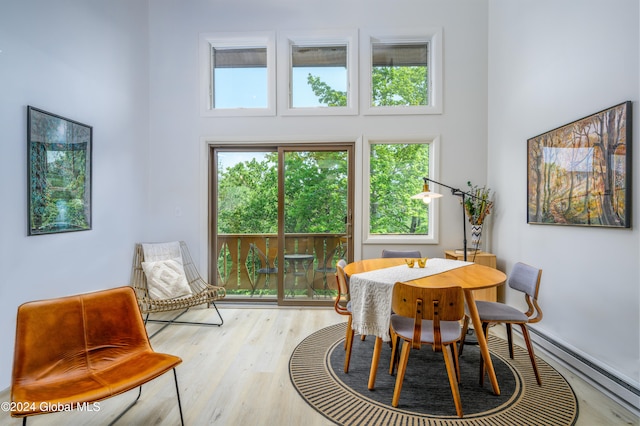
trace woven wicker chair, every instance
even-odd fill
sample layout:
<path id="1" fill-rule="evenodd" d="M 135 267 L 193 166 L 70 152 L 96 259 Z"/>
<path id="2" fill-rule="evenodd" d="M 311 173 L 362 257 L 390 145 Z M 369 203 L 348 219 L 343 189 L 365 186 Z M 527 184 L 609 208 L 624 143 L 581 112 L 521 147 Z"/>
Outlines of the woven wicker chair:
<path id="1" fill-rule="evenodd" d="M 210 285 L 201 277 L 192 260 L 185 242 L 181 241 L 180 246 L 184 271 L 192 292 L 192 296 L 169 299 L 154 299 L 150 297 L 146 276 L 142 267 L 144 256 L 143 247 L 141 243 L 136 244 L 134 258 L 131 285 L 135 290 L 141 313 L 145 316 L 145 322 L 164 323 L 164 327 L 155 332 L 151 337 L 158 333 L 171 324 L 183 324 L 217 326 L 221 326 L 224 321 L 214 301 L 222 300 L 227 295 L 224 287 Z M 221 322 L 212 323 L 181 321 L 177 321 L 189 308 L 204 304 L 213 306 Z M 170 320 L 150 319 L 148 314 L 166 312 L 183 310 Z"/>

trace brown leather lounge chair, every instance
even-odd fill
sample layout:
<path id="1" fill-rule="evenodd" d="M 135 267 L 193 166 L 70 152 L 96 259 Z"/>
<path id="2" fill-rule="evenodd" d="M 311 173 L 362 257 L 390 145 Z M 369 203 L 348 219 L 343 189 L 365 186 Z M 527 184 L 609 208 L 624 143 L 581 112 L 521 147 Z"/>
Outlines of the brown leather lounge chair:
<path id="1" fill-rule="evenodd" d="M 24 425 L 28 416 L 47 413 L 54 406 L 78 407 L 105 399 L 140 387 L 137 398 L 114 422 L 139 400 L 143 384 L 173 369 L 178 401 L 178 407 L 182 424 L 183 419 L 175 367 L 183 361 L 179 357 L 155 352 L 151 347 L 137 303 L 134 291 L 131 287 L 121 287 L 86 294 L 25 303 L 18 308 L 15 347 L 11 391 L 11 417 L 22 417 Z"/>

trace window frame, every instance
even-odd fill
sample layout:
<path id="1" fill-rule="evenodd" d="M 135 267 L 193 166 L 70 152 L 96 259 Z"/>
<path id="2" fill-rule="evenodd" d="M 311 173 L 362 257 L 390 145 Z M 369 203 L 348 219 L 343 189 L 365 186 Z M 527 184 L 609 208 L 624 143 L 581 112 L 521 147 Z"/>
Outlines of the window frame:
<path id="1" fill-rule="evenodd" d="M 370 234 L 370 217 L 371 213 L 370 198 L 370 184 L 371 166 L 370 162 L 371 150 L 371 146 L 377 144 L 428 144 L 430 149 L 429 154 L 429 163 L 428 167 L 429 173 L 427 177 L 438 180 L 437 166 L 439 155 L 440 136 L 415 136 L 417 137 L 395 138 L 364 138 L 363 167 L 363 180 L 362 184 L 363 192 L 362 200 L 363 244 L 439 244 L 439 203 L 431 203 L 429 210 L 429 234 L 377 235 Z M 422 176 L 415 176 L 416 181 L 421 181 Z"/>
<path id="2" fill-rule="evenodd" d="M 320 116 L 357 115 L 359 110 L 359 92 L 358 88 L 359 84 L 358 49 L 358 30 L 327 30 L 325 31 L 291 32 L 280 32 L 278 39 L 278 110 L 280 115 L 287 116 Z M 347 49 L 347 107 L 292 107 L 291 103 L 292 87 L 292 49 L 293 45 L 314 46 L 325 46 L 346 45 Z"/>
<path id="3" fill-rule="evenodd" d="M 235 33 L 225 32 L 200 34 L 200 108 L 201 116 L 216 116 L 220 117 L 239 116 L 276 116 L 276 41 L 275 32 L 266 31 L 264 32 L 249 32 Z M 258 47 L 265 47 L 267 51 L 267 106 L 263 108 L 218 108 L 212 107 L 212 99 L 214 95 L 214 88 L 212 84 L 213 65 L 211 59 L 212 48 L 255 48 Z"/>
<path id="4" fill-rule="evenodd" d="M 398 32 L 383 34 L 376 34 L 368 33 L 364 36 L 361 44 L 362 58 L 362 66 L 365 71 L 362 76 L 362 111 L 364 115 L 400 115 L 423 114 L 441 114 L 443 110 L 443 65 L 442 26 L 424 29 L 414 30 L 409 29 Z M 428 43 L 428 88 L 429 104 L 422 106 L 372 106 L 372 74 L 373 66 L 372 61 L 373 47 L 374 43 L 400 44 L 405 43 Z"/>

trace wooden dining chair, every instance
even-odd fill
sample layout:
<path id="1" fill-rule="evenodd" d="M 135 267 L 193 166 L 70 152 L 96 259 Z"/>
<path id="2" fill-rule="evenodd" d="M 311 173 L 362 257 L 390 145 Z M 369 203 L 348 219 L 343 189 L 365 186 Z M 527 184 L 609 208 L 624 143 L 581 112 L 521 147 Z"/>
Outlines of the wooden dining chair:
<path id="1" fill-rule="evenodd" d="M 458 385 L 460 378 L 457 345 L 461 335 L 461 329 L 459 321 L 464 317 L 464 295 L 461 287 L 435 288 L 425 288 L 398 281 L 394 286 L 392 296 L 392 308 L 394 313 L 391 317 L 390 329 L 392 338 L 392 356 L 389 373 L 393 373 L 395 362 L 395 355 L 399 339 L 403 340 L 402 349 L 398 363 L 398 369 L 392 401 L 392 406 L 397 408 L 411 349 L 420 349 L 423 344 L 429 344 L 435 352 L 442 352 L 458 417 L 464 417 Z"/>
<path id="2" fill-rule="evenodd" d="M 349 288 L 344 271 L 344 268 L 347 264 L 344 259 L 340 259 L 336 264 L 336 279 L 338 286 L 338 293 L 334 301 L 334 308 L 337 313 L 348 317 L 345 339 L 345 351 L 344 372 L 348 373 L 354 335 L 354 331 L 352 328 L 352 315 Z"/>
<path id="3" fill-rule="evenodd" d="M 523 293 L 528 307 L 528 311 L 524 312 L 516 308 L 500 302 L 476 301 L 477 310 L 482 324 L 482 331 L 488 338 L 488 326 L 492 323 L 504 323 L 506 327 L 510 358 L 513 359 L 512 323 L 519 325 L 525 342 L 538 385 L 542 384 L 535 358 L 533 347 L 528 333 L 527 324 L 539 322 L 543 315 L 537 300 L 541 278 L 542 270 L 526 264 L 519 262 L 515 265 L 508 280 L 509 287 Z M 460 353 L 462 353 L 464 345 L 464 340 L 468 328 L 469 316 L 465 316 L 460 345 Z M 481 358 L 480 367 L 480 384 L 484 382 L 484 363 Z"/>

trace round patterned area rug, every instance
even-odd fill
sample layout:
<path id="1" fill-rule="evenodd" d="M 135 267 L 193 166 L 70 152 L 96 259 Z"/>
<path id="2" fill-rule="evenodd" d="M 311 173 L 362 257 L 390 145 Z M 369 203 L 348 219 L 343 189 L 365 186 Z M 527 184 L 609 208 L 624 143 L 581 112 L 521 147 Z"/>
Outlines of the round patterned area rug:
<path id="1" fill-rule="evenodd" d="M 573 390 L 559 373 L 540 358 L 536 358 L 543 386 L 537 386 L 527 351 L 515 345 L 513 360 L 509 358 L 507 341 L 491 336 L 489 344 L 501 394 L 495 395 L 486 376 L 483 385 L 479 385 L 479 351 L 477 346 L 466 345 L 460 358 L 461 382 L 459 386 L 464 414 L 463 418 L 457 417 L 442 354 L 433 352 L 428 344 L 411 352 L 398 407 L 390 406 L 396 379 L 388 373 L 391 348 L 384 343 L 377 374 L 375 391 L 366 389 L 375 337 L 370 336 L 363 341 L 357 335 L 354 341 L 349 374 L 343 372 L 345 323 L 323 328 L 309 336 L 298 345 L 291 356 L 289 366 L 292 383 L 302 397 L 326 418 L 339 425 L 422 425 L 426 426 L 515 425 L 574 425 L 578 416 L 578 404 Z"/>

